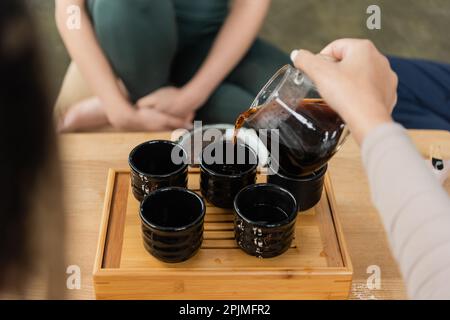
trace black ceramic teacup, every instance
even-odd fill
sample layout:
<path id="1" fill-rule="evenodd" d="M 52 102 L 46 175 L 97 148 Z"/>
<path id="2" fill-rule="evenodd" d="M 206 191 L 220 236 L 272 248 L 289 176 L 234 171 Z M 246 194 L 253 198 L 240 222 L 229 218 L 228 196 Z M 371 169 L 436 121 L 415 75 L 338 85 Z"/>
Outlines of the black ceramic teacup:
<path id="1" fill-rule="evenodd" d="M 131 183 L 133 194 L 137 200 L 142 201 L 145 196 L 158 189 L 171 186 L 182 187 L 187 187 L 188 171 L 188 164 L 187 155 L 183 148 L 174 142 L 162 140 L 155 140 L 146 142 L 134 148 L 129 156 L 129 165 L 131 169 Z"/>
<path id="2" fill-rule="evenodd" d="M 221 141 L 209 145 L 202 150 L 200 169 L 200 186 L 202 194 L 207 201 L 218 207 L 225 208 L 232 208 L 234 199 L 237 193 L 242 189 L 247 186 L 255 183 L 257 171 L 258 161 L 256 153 L 248 146 L 239 143 L 235 144 L 229 141 Z"/>
<path id="3" fill-rule="evenodd" d="M 280 171 L 273 175 L 268 175 L 268 183 L 274 184 L 282 187 L 291 192 L 296 199 L 299 211 L 306 211 L 312 208 L 320 201 L 323 191 L 325 176 L 327 169 L 327 165 L 326 165 L 314 173 L 306 176 L 292 176 Z"/>
<path id="4" fill-rule="evenodd" d="M 204 203 L 201 197 L 195 193 L 186 189 L 177 187 L 170 187 L 157 190 L 149 194 L 141 203 L 140 212 L 144 245 L 147 251 L 156 258 L 164 262 L 173 263 L 181 262 L 186 260 L 193 256 L 199 249 L 203 239 L 204 219 L 206 208 Z"/>
<path id="5" fill-rule="evenodd" d="M 298 212 L 296 200 L 290 192 L 278 186 L 270 184 L 255 184 L 247 187 L 238 193 L 234 201 L 235 219 L 234 224 L 235 232 L 235 236 L 238 246 L 250 255 L 256 256 L 262 258 L 269 258 L 277 256 L 285 252 L 290 247 L 295 234 L 295 225 Z"/>

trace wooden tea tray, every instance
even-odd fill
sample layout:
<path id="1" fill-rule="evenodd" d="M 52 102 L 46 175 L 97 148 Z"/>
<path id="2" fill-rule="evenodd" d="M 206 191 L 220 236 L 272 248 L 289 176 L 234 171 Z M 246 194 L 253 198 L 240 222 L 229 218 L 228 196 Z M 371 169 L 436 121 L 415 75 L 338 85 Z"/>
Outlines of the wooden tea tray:
<path id="1" fill-rule="evenodd" d="M 299 215 L 296 230 L 296 234 L 292 247 L 281 256 L 269 259 L 261 259 L 247 255 L 237 247 L 234 239 L 232 210 L 219 209 L 208 203 L 205 221 L 204 240 L 200 251 L 188 261 L 177 264 L 169 264 L 158 261 L 145 251 L 142 241 L 138 208 L 140 204 L 134 198 L 131 191 L 129 170 L 117 170 L 111 169 L 109 173 L 97 253 L 94 268 L 94 286 L 97 299 L 344 299 L 348 297 L 351 285 L 353 271 L 336 210 L 331 183 L 329 176 L 326 177 L 324 193 L 320 202 L 316 207 Z M 199 192 L 199 169 L 191 169 L 189 173 L 189 189 Z M 258 176 L 258 182 L 265 182 L 266 176 Z"/>

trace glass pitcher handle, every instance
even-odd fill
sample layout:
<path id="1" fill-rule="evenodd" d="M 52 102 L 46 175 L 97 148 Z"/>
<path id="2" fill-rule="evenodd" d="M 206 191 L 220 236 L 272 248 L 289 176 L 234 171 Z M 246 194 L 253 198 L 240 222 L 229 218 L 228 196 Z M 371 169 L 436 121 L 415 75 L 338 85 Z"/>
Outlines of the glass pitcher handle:
<path id="1" fill-rule="evenodd" d="M 297 85 L 301 85 L 305 82 L 305 78 L 307 78 L 307 76 L 298 69 L 295 69 L 294 82 Z M 328 60 L 332 62 L 338 62 L 339 60 L 331 56 L 322 54 L 317 54 L 326 60 Z M 308 78 L 309 81 L 307 82 L 313 83 L 313 81 L 312 81 Z"/>
<path id="2" fill-rule="evenodd" d="M 305 78 L 304 74 L 297 69 L 295 72 L 294 78 L 294 82 L 295 84 L 300 86 L 301 85 L 304 83 L 304 78 Z"/>

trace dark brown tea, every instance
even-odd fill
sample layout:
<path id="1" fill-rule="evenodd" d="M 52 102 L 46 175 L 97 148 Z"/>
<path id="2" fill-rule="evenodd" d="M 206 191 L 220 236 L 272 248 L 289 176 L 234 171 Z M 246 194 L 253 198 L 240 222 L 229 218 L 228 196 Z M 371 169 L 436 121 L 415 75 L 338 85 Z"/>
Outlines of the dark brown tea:
<path id="1" fill-rule="evenodd" d="M 283 221 L 288 219 L 288 214 L 284 210 L 279 207 L 265 204 L 255 204 L 252 210 L 252 218 L 253 222 L 257 224 L 268 225 L 279 223 Z"/>
<path id="2" fill-rule="evenodd" d="M 278 164 L 280 170 L 288 175 L 295 176 L 301 176 L 310 174 L 318 170 L 326 164 L 335 153 L 340 142 L 345 126 L 343 121 L 336 112 L 331 109 L 322 99 L 304 99 L 294 110 L 290 109 L 285 119 L 270 124 L 277 124 L 266 129 L 278 129 L 276 130 L 269 130 L 266 137 L 262 137 L 262 132 L 259 133 L 262 140 L 266 142 L 266 146 L 272 154 L 272 160 Z M 259 108 L 252 108 L 241 115 L 236 123 L 235 132 L 235 136 L 246 120 L 256 113 Z M 271 149 L 272 140 L 277 138 L 279 143 L 278 158 Z M 288 107 L 280 105 L 276 100 L 263 107 L 277 109 Z"/>
<path id="3" fill-rule="evenodd" d="M 252 115 L 258 111 L 258 107 L 251 107 L 251 108 L 244 112 L 245 113 L 240 114 L 235 123 L 234 133 L 233 136 L 233 140 L 234 144 L 237 144 L 238 135 L 239 131 L 243 126 L 244 125 L 246 120 L 252 116 Z"/>

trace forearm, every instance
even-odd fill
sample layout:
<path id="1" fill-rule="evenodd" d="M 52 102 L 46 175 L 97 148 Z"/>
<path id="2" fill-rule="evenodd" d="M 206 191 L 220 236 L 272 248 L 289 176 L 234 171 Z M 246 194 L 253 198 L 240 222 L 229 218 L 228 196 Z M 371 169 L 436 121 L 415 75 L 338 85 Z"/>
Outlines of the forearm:
<path id="1" fill-rule="evenodd" d="M 434 299 L 450 298 L 450 288 L 448 284 L 450 280 L 450 226 L 450 201 L 448 195 L 439 184 L 431 172 L 405 132 L 400 126 L 391 123 L 379 126 L 365 138 L 362 149 L 364 163 L 368 173 L 373 200 L 380 214 L 389 237 L 393 253 L 398 262 L 407 286 L 411 298 L 420 299 L 436 298 Z"/>
<path id="2" fill-rule="evenodd" d="M 108 116 L 113 118 L 123 116 L 124 110 L 128 104 L 125 96 L 121 91 L 116 77 L 98 42 L 91 22 L 86 11 L 85 4 L 85 0 L 56 0 L 56 22 L 62 38 L 71 56 L 95 94 L 100 98 L 105 105 Z M 81 30 L 69 30 L 66 25 L 68 16 L 66 10 L 71 5 L 78 5 L 81 9 Z"/>
<path id="3" fill-rule="evenodd" d="M 200 93 L 207 96 L 211 94 L 236 66 L 248 51 L 257 36 L 267 14 L 270 4 L 270 0 L 236 0 L 233 4 L 229 15 L 221 29 L 213 45 L 207 58 L 197 73 L 190 82 L 185 86 L 192 91 Z"/>

